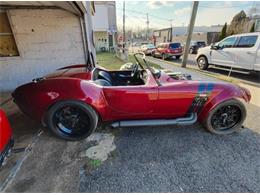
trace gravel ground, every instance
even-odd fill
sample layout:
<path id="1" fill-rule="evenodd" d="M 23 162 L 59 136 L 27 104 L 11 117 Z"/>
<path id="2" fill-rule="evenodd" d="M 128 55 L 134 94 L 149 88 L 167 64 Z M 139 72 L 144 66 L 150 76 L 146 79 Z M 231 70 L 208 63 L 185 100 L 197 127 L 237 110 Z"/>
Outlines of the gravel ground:
<path id="1" fill-rule="evenodd" d="M 260 180 L 259 176 L 260 158 L 260 138 L 258 134 L 246 128 L 239 133 L 227 136 L 216 136 L 204 131 L 199 124 L 194 126 L 184 127 L 142 128 L 135 128 L 123 129 L 122 133 L 116 140 L 117 151 L 116 155 L 91 173 L 82 173 L 80 179 L 80 191 L 83 192 L 260 192 Z"/>

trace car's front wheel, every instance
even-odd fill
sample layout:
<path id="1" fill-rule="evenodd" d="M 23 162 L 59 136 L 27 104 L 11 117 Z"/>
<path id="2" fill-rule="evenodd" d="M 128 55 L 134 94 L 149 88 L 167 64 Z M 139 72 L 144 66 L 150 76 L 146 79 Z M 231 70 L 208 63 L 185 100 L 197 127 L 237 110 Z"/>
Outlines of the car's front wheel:
<path id="1" fill-rule="evenodd" d="M 180 56 L 175 56 L 176 59 L 180 59 L 181 56 L 179 55 Z"/>
<path id="2" fill-rule="evenodd" d="M 239 131 L 246 117 L 246 109 L 243 103 L 237 100 L 228 100 L 216 106 L 209 114 L 207 118 L 204 122 L 204 126 L 211 132 L 217 134 L 229 134 L 234 132 Z"/>
<path id="3" fill-rule="evenodd" d="M 80 140 L 85 138 L 89 136 L 96 129 L 98 121 L 98 116 L 92 107 L 84 103 L 79 101 L 70 100 L 66 101 L 59 102 L 53 105 L 49 110 L 47 114 L 47 124 L 50 131 L 60 138 L 72 141 Z"/>
<path id="4" fill-rule="evenodd" d="M 209 66 L 207 58 L 204 56 L 200 56 L 197 60 L 198 65 L 199 69 L 204 70 L 206 70 L 208 67 Z"/>

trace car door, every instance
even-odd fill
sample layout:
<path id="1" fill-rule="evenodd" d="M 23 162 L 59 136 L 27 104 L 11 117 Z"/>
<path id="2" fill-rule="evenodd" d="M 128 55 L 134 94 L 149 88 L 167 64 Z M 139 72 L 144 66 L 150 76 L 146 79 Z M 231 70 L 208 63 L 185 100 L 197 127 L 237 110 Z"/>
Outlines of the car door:
<path id="1" fill-rule="evenodd" d="M 103 91 L 107 102 L 109 106 L 114 113 L 118 113 L 119 115 L 128 117 L 133 116 L 148 115 L 152 113 L 153 113 L 158 97 L 158 87 L 155 82 L 153 85 L 149 85 L 129 86 L 114 86 L 104 87 Z"/>
<path id="2" fill-rule="evenodd" d="M 256 61 L 258 46 L 259 44 L 257 40 L 258 40 L 258 36 L 256 35 L 248 35 L 244 36 L 241 36 L 238 41 L 234 48 L 234 52 L 236 57 L 236 61 L 235 63 L 236 67 L 248 70 L 253 70 Z"/>
<path id="3" fill-rule="evenodd" d="M 217 48 L 218 49 L 212 49 L 210 53 L 212 64 L 226 66 L 234 66 L 235 62 L 235 55 L 233 46 L 235 45 L 237 38 L 238 37 L 229 37 L 218 43 Z"/>
<path id="4" fill-rule="evenodd" d="M 162 117 L 167 117 L 176 118 L 185 116 L 192 105 L 195 96 L 197 95 L 198 91 L 198 84 L 194 82 L 194 84 L 184 81 L 175 81 L 177 82 L 166 83 L 162 84 L 159 88 L 159 94 L 157 106 L 156 113 Z M 203 90 L 206 85 L 202 84 L 201 85 L 200 89 Z"/>

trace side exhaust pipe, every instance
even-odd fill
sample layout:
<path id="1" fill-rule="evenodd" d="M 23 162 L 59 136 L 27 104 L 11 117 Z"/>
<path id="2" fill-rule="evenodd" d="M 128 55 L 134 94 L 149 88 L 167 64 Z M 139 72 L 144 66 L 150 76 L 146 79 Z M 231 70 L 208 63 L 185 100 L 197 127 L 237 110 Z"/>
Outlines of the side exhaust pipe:
<path id="1" fill-rule="evenodd" d="M 120 121 L 113 122 L 111 125 L 113 127 L 127 127 L 146 126 L 156 126 L 179 125 L 190 125 L 194 124 L 197 120 L 197 113 L 191 113 L 190 116 L 182 118 L 170 119 L 165 119 L 139 120 Z"/>

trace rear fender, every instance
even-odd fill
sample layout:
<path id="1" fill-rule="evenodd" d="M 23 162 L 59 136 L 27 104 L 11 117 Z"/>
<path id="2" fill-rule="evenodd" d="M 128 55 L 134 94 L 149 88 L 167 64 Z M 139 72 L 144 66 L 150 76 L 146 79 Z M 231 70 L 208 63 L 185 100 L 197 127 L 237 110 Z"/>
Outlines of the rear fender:
<path id="1" fill-rule="evenodd" d="M 43 80 L 37 83 L 30 83 L 17 88 L 13 94 L 15 101 L 22 111 L 29 115 L 31 117 L 37 120 L 42 121 L 45 114 L 51 106 L 60 101 L 70 100 L 74 100 L 81 101 L 93 107 L 94 110 L 100 115 L 102 119 L 105 114 L 106 103 L 103 94 L 102 88 L 96 85 L 90 81 L 83 80 L 75 78 L 67 78 L 55 78 Z"/>

